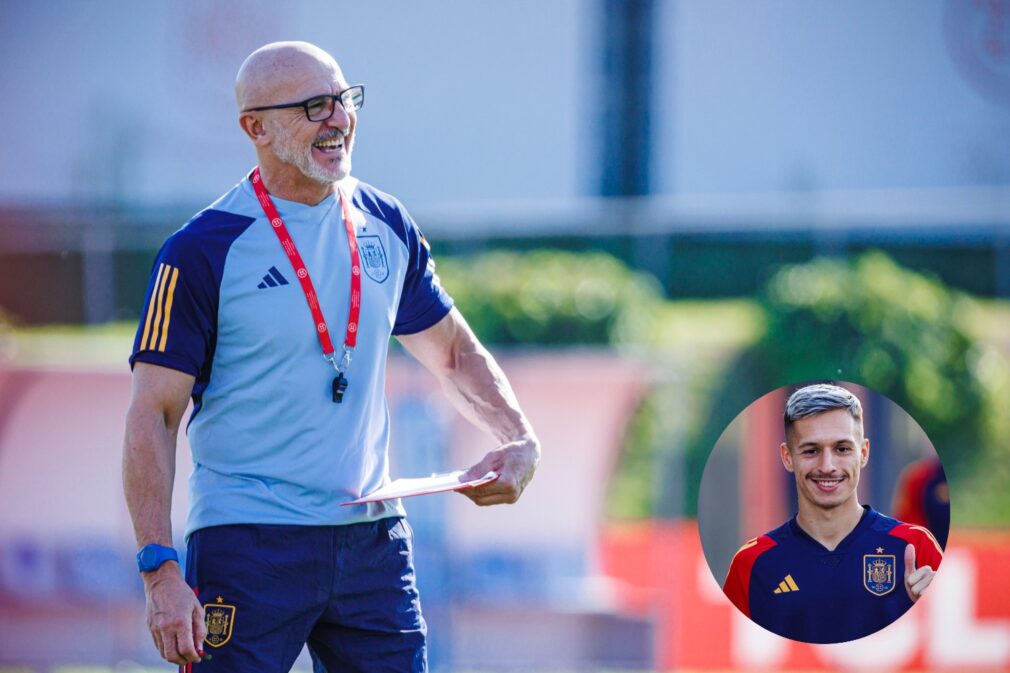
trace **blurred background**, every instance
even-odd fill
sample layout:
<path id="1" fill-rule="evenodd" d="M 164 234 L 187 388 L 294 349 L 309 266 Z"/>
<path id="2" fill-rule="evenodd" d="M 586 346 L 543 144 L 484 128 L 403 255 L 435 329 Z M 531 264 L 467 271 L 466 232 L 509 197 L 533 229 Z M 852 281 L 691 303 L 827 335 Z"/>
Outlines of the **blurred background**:
<path id="1" fill-rule="evenodd" d="M 10 0 L 0 3 L 0 128 L 0 503 L 0 670 L 9 673 L 131 672 L 162 670 L 146 630 L 132 533 L 119 482 L 120 442 L 130 383 L 126 362 L 154 254 L 165 237 L 249 172 L 256 158 L 237 126 L 231 85 L 249 51 L 274 39 L 309 39 L 335 55 L 349 80 L 367 85 L 354 156 L 355 175 L 402 199 L 432 243 L 444 284 L 507 372 L 545 445 L 543 464 L 520 504 L 483 510 L 452 494 L 410 500 L 433 671 L 644 671 L 831 670 L 1002 671 L 1010 668 L 1010 364 L 1010 0 L 766 0 L 550 0 L 399 2 L 215 0 L 73 2 Z M 876 636 L 839 646 L 801 646 L 754 627 L 728 603 L 704 560 L 696 523 L 698 489 L 709 452 L 733 418 L 770 389 L 811 379 L 842 379 L 875 389 L 905 409 L 933 442 L 950 478 L 951 528 L 943 569 L 921 604 Z M 396 350 L 388 376 L 394 477 L 462 467 L 483 454 L 489 443 L 451 411 L 425 372 Z M 727 467 L 722 508 L 741 518 L 749 503 L 730 487 L 750 475 Z M 190 456 L 182 441 L 175 498 L 176 530 L 182 530 Z M 886 512 L 887 495 L 873 492 L 867 502 Z"/>

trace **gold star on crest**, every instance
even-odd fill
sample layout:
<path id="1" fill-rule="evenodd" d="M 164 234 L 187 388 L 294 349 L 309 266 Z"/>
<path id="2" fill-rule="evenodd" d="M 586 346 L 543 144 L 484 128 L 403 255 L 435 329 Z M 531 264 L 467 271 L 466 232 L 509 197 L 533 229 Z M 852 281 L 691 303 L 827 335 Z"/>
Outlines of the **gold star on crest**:
<path id="1" fill-rule="evenodd" d="M 216 598 L 216 602 L 219 604 L 223 603 L 223 599 L 220 595 Z"/>
<path id="2" fill-rule="evenodd" d="M 884 551 L 882 547 L 877 547 L 876 550 L 877 553 L 880 554 Z M 220 602 L 220 599 L 219 600 Z"/>

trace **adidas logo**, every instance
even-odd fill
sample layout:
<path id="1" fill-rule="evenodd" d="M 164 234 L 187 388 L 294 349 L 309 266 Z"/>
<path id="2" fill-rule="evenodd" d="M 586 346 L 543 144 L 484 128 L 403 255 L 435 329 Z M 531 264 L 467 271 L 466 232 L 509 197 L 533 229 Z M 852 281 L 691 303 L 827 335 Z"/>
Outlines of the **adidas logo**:
<path id="1" fill-rule="evenodd" d="M 272 266 L 262 280 L 258 285 L 258 289 L 265 289 L 289 284 L 289 282 L 279 271 L 276 267 Z"/>
<path id="2" fill-rule="evenodd" d="M 777 594 L 793 592 L 800 589 L 790 574 L 786 576 L 782 582 L 780 582 L 778 588 L 775 589 L 773 593 Z"/>

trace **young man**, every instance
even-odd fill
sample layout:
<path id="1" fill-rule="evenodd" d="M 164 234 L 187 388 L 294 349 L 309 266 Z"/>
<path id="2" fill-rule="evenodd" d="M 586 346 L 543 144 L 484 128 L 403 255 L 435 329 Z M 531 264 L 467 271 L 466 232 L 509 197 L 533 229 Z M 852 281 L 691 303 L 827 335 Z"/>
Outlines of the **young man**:
<path id="1" fill-rule="evenodd" d="M 257 151 L 259 167 L 168 239 L 157 257 L 131 359 L 134 383 L 124 446 L 124 487 L 138 545 L 138 564 L 145 583 L 149 629 L 163 659 L 199 671 L 288 671 L 307 641 L 318 671 L 374 673 L 426 671 L 425 627 L 414 579 L 411 533 L 399 501 L 342 507 L 346 503 L 383 485 L 388 479 L 387 450 L 389 426 L 384 395 L 385 365 L 390 334 L 434 373 L 457 408 L 501 444 L 468 471 L 471 478 L 496 470 L 498 480 L 466 492 L 479 506 L 515 502 L 534 473 L 541 447 L 500 368 L 477 340 L 440 285 L 426 240 L 398 200 L 350 176 L 351 155 L 364 86 L 349 84 L 332 56 L 308 43 L 267 44 L 249 56 L 238 73 L 236 88 L 240 125 Z M 195 406 L 187 428 L 194 460 L 187 531 L 188 557 L 184 580 L 173 548 L 170 516 L 176 436 L 190 396 Z"/>
<path id="2" fill-rule="evenodd" d="M 723 590 L 737 608 L 759 625 L 788 638 L 813 643 L 841 642 L 866 636 L 886 626 L 910 608 L 929 585 L 942 558 L 942 550 L 928 530 L 891 519 L 858 502 L 857 489 L 861 472 L 869 460 L 870 442 L 864 437 L 861 402 L 850 392 L 836 385 L 816 384 L 797 390 L 788 400 L 784 414 L 786 442 L 779 445 L 780 457 L 786 470 L 794 474 L 798 497 L 798 515 L 782 526 L 743 545 L 732 560 Z"/>

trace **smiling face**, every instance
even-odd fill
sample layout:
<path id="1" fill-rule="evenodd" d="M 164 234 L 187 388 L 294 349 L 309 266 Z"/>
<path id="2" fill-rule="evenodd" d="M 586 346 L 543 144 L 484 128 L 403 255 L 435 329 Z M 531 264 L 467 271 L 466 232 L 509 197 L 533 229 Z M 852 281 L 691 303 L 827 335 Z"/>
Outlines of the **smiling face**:
<path id="1" fill-rule="evenodd" d="M 297 167 L 305 177 L 324 183 L 331 183 L 342 179 L 350 173 L 354 134 L 356 123 L 356 111 L 347 112 L 339 103 L 334 103 L 333 115 L 328 119 L 320 122 L 311 122 L 302 108 L 271 110 L 264 113 L 264 124 L 272 136 L 270 149 L 279 161 Z M 334 63 L 333 71 L 328 73 L 320 72 L 318 77 L 309 77 L 289 95 L 292 101 L 299 101 L 321 94 L 337 94 L 349 86 Z"/>
<path id="2" fill-rule="evenodd" d="M 315 46 L 304 43 L 274 43 L 254 52 L 241 67 L 236 85 L 236 93 L 240 110 L 240 124 L 256 145 L 261 165 L 277 183 L 290 184 L 294 191 L 307 183 L 329 185 L 346 177 L 351 172 L 351 157 L 357 120 L 355 111 L 347 111 L 336 101 L 330 118 L 319 122 L 309 120 L 303 107 L 244 112 L 251 108 L 301 102 L 317 96 L 338 94 L 349 86 L 338 65 L 330 55 Z"/>
<path id="3" fill-rule="evenodd" d="M 800 510 L 811 508 L 829 510 L 854 502 L 858 507 L 857 490 L 861 469 L 867 464 L 869 453 L 869 441 L 863 437 L 862 421 L 855 419 L 847 408 L 831 410 L 795 420 L 787 433 L 787 442 L 780 445 L 780 456 L 786 469 L 795 474 Z"/>

